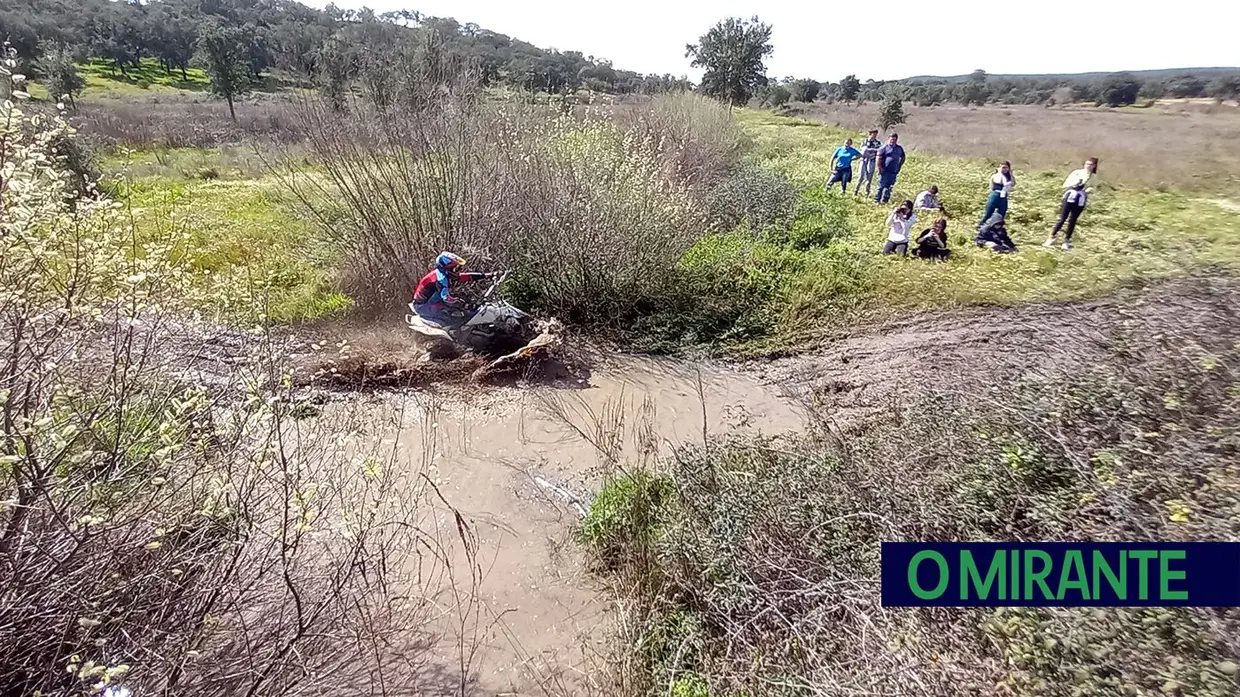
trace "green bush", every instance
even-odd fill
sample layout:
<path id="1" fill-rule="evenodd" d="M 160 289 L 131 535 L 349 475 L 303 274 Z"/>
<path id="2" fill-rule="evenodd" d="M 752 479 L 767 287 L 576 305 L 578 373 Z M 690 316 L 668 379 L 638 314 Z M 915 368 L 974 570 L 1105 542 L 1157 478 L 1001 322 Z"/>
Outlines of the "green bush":
<path id="1" fill-rule="evenodd" d="M 658 514 L 667 498 L 671 495 L 670 482 L 666 477 L 643 472 L 615 477 L 605 484 L 593 502 L 579 532 L 580 540 L 606 564 L 618 564 L 631 549 L 650 544 L 658 534 L 661 524 Z"/>
<path id="2" fill-rule="evenodd" d="M 848 238 L 855 233 L 850 206 L 830 197 L 822 189 L 815 187 L 804 191 L 796 198 L 794 222 L 790 225 L 784 240 L 796 248 L 804 250 L 813 247 L 824 247 L 834 242 Z"/>
<path id="3" fill-rule="evenodd" d="M 796 219 L 797 192 L 791 182 L 784 176 L 751 165 L 742 168 L 724 179 L 709 192 L 707 202 L 712 230 L 720 232 L 730 231 L 742 225 L 755 234 L 769 233 L 778 236 L 786 235 Z"/>

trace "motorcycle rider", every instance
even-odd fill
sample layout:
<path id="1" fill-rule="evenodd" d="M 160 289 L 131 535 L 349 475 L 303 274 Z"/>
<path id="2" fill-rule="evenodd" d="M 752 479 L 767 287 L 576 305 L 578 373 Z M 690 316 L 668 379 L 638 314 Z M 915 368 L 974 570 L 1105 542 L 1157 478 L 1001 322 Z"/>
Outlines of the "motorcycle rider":
<path id="1" fill-rule="evenodd" d="M 414 311 L 422 318 L 439 325 L 451 327 L 459 324 L 467 318 L 467 309 L 462 300 L 453 295 L 453 290 L 460 284 L 498 277 L 497 273 L 463 272 L 466 261 L 456 254 L 444 251 L 436 258 L 434 268 L 421 278 L 415 289 L 412 304 Z"/>

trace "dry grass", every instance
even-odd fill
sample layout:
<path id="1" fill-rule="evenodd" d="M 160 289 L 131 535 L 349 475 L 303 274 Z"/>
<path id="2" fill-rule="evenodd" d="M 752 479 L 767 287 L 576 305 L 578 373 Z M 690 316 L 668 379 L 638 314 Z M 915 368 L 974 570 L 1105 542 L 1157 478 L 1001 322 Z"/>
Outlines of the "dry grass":
<path id="1" fill-rule="evenodd" d="M 948 156 L 1011 160 L 1018 170 L 1077 167 L 1086 156 L 1099 156 L 1102 161 L 1101 173 L 1111 182 L 1161 188 L 1179 188 L 1219 192 L 1240 192 L 1240 109 L 1224 105 L 1174 104 L 1143 108 L 1108 109 L 1102 108 L 1019 106 L 995 106 L 967 108 L 959 106 L 907 107 L 908 122 L 897 129 L 906 148 Z M 820 103 L 796 109 L 803 117 L 860 131 L 875 123 L 877 104 L 858 106 Z"/>
<path id="2" fill-rule="evenodd" d="M 186 92 L 139 92 L 135 95 L 111 96 L 80 101 L 77 109 L 71 114 L 73 124 L 94 143 L 105 148 L 131 147 L 144 148 L 206 148 L 268 140 L 293 141 L 301 139 L 292 124 L 288 97 L 262 94 L 237 102 L 237 120 L 230 119 L 225 103 L 206 94 Z"/>

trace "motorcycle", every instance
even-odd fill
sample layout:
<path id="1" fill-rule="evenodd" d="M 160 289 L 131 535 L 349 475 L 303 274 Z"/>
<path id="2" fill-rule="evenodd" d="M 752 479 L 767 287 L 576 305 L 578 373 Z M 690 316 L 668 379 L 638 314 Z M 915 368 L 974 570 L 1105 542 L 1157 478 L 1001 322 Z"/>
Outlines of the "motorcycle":
<path id="1" fill-rule="evenodd" d="M 463 321 L 458 324 L 447 326 L 430 321 L 418 315 L 411 301 L 408 305 L 410 311 L 405 317 L 406 323 L 426 349 L 428 357 L 435 359 L 453 358 L 466 349 L 490 356 L 502 356 L 522 349 L 541 334 L 543 329 L 535 318 L 505 301 L 493 298 L 506 276 L 506 272 L 496 279 L 492 279 L 491 285 L 462 317 Z"/>

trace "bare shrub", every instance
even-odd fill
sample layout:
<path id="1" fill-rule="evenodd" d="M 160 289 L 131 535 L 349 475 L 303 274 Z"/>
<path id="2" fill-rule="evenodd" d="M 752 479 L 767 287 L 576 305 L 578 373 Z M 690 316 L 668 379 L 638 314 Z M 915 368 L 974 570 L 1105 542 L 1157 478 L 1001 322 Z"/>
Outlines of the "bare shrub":
<path id="1" fill-rule="evenodd" d="M 729 111 L 719 102 L 691 92 L 675 92 L 656 96 L 636 108 L 618 109 L 616 113 L 620 123 L 656 143 L 660 153 L 666 159 L 669 176 L 696 187 L 711 187 L 727 176 L 739 165 L 741 157 L 748 146 L 748 139 Z"/>
<path id="2" fill-rule="evenodd" d="M 552 116 L 530 107 L 487 104 L 468 96 L 443 92 L 436 101 L 378 110 L 357 102 L 343 116 L 321 101 L 306 99 L 297 112 L 321 168 L 310 175 L 289 168 L 288 182 L 329 233 L 350 254 L 357 283 L 351 290 L 361 306 L 376 310 L 401 306 L 435 254 L 444 249 L 461 250 L 477 264 L 511 269 L 514 295 L 526 303 L 574 321 L 609 322 L 647 302 L 661 288 L 650 281 L 664 273 L 701 233 L 703 217 L 686 184 L 668 179 L 658 142 L 597 117 Z"/>
<path id="3" fill-rule="evenodd" d="M 464 692 L 469 678 L 477 576 L 446 573 L 448 547 L 460 541 L 469 556 L 476 547 L 470 526 L 456 516 L 457 541 L 418 526 L 430 481 L 395 466 L 396 451 L 375 436 L 389 425 L 344 413 L 326 420 L 297 422 L 287 361 L 269 336 L 208 332 L 195 311 L 240 301 L 237 290 L 197 279 L 179 229 L 136 234 L 129 211 L 100 196 L 68 203 L 69 178 L 53 154 L 57 140 L 74 135 L 63 120 L 36 121 L 6 103 L 0 119 L 0 298 L 0 372 L 0 692 L 7 694 L 98 694 L 115 685 L 138 694 L 407 694 L 415 684 L 434 692 Z M 425 648 L 445 616 L 460 618 L 459 656 L 450 666 L 434 665 Z M 207 360 L 212 349 L 226 345 L 228 354 Z"/>

